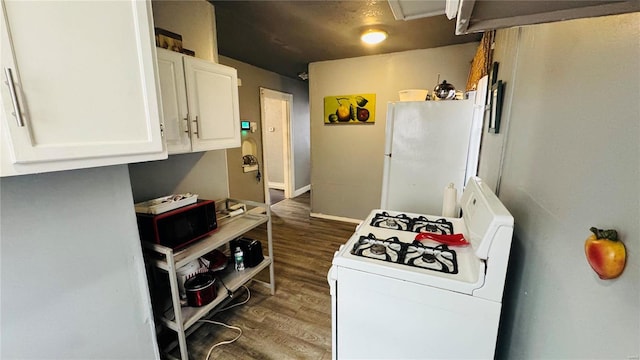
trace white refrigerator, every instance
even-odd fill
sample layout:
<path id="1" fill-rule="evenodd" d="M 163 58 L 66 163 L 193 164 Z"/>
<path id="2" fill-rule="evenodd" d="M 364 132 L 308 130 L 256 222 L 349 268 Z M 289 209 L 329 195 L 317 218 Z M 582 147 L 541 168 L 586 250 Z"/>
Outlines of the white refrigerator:
<path id="1" fill-rule="evenodd" d="M 400 102 L 389 103 L 387 114 L 384 171 L 381 204 L 381 209 L 436 215 L 442 214 L 444 190 L 451 183 L 455 184 L 458 199 L 468 178 L 476 176 L 484 110 L 483 101 L 463 100 Z"/>

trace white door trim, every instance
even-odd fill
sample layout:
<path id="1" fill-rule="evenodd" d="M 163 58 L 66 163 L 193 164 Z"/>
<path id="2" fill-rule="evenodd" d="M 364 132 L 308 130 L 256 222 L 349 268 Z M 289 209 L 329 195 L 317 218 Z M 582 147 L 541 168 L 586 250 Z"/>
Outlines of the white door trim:
<path id="1" fill-rule="evenodd" d="M 295 180 L 293 168 L 294 167 L 293 137 L 291 116 L 292 112 L 293 95 L 291 94 L 260 87 L 261 126 L 262 132 L 262 145 L 265 199 L 270 203 L 270 198 L 268 194 L 269 185 L 268 166 L 265 153 L 266 126 L 264 98 L 269 98 L 281 100 L 286 102 L 286 115 L 282 125 L 283 131 L 283 157 L 284 179 L 284 197 L 289 198 L 293 197 Z"/>

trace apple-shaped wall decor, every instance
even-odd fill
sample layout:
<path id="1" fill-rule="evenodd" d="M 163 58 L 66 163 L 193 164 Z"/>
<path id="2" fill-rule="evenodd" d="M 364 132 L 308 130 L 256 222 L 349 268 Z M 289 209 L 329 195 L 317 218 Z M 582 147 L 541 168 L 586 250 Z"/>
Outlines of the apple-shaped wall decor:
<path id="1" fill-rule="evenodd" d="M 624 269 L 626 261 L 626 250 L 624 245 L 618 238 L 617 231 L 612 229 L 604 230 L 591 227 L 590 230 L 593 234 L 590 235 L 585 242 L 585 254 L 588 262 L 592 268 L 598 275 L 602 279 L 612 279 L 620 276 Z"/>

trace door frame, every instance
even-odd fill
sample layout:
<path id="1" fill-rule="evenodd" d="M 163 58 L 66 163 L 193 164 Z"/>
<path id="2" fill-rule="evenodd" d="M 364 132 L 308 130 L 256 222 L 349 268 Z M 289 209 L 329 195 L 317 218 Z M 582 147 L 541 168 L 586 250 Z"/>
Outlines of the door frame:
<path id="1" fill-rule="evenodd" d="M 293 99 L 293 95 L 279 91 L 266 88 L 260 86 L 260 101 L 262 144 L 265 200 L 266 198 L 270 204 L 269 187 L 269 180 L 267 158 L 265 148 L 267 135 L 266 118 L 265 103 L 264 99 L 267 98 L 277 99 L 286 102 L 286 115 L 282 123 L 283 133 L 283 157 L 284 179 L 284 197 L 289 198 L 293 197 L 295 180 L 294 171 L 294 161 L 292 123 L 291 119 Z"/>

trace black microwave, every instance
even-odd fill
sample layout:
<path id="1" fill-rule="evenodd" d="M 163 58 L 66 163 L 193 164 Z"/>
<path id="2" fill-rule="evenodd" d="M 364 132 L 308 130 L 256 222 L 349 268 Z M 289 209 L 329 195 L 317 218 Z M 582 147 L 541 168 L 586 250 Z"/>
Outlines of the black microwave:
<path id="1" fill-rule="evenodd" d="M 159 244 L 174 249 L 179 249 L 204 237 L 214 232 L 217 228 L 215 201 L 199 199 L 196 203 L 182 207 L 156 215 L 150 214 L 137 213 L 137 219 L 140 236 L 143 241 Z"/>

